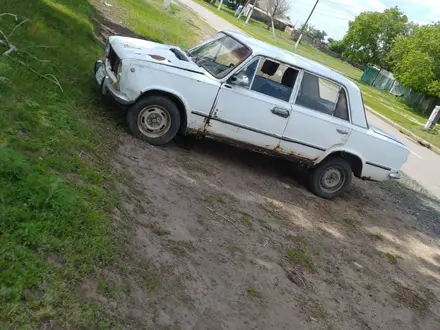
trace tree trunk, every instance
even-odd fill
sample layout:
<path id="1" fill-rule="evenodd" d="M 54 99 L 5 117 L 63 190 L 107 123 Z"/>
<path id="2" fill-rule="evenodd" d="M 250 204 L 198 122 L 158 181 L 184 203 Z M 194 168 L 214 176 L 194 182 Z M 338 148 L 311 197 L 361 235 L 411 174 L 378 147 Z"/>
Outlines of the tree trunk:
<path id="1" fill-rule="evenodd" d="M 253 12 L 254 6 L 252 6 L 250 11 L 245 22 L 245 24 L 249 24 L 248 23 L 251 17 Z"/>
<path id="2" fill-rule="evenodd" d="M 271 17 L 271 19 L 272 31 L 274 40 L 276 40 L 275 28 L 274 26 L 273 17 Z"/>

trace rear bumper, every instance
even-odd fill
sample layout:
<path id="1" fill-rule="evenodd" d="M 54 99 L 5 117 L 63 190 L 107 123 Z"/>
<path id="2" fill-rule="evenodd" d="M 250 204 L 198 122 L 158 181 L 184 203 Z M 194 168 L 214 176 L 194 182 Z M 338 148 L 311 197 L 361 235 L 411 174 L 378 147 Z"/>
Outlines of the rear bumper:
<path id="1" fill-rule="evenodd" d="M 133 103 L 133 101 L 128 98 L 127 95 L 115 88 L 115 84 L 117 81 L 113 74 L 109 68 L 108 61 L 97 60 L 95 64 L 95 73 L 99 68 L 103 66 L 105 71 L 105 76 L 102 82 L 101 87 L 101 93 L 104 95 L 109 95 L 119 103 L 125 105 Z"/>
<path id="2" fill-rule="evenodd" d="M 388 176 L 390 179 L 401 179 L 402 177 L 402 175 L 400 171 L 396 171 L 389 173 Z"/>

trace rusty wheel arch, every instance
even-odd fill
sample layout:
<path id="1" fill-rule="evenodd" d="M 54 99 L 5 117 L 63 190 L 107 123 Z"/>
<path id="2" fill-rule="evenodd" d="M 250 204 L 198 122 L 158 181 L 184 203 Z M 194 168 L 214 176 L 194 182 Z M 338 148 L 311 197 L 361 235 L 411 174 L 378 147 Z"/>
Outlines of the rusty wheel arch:
<path id="1" fill-rule="evenodd" d="M 352 169 L 353 173 L 356 177 L 361 178 L 361 175 L 363 167 L 363 163 L 361 159 L 357 156 L 348 152 L 340 151 L 335 151 L 324 158 L 327 159 L 331 157 L 337 157 L 342 158 L 348 161 Z"/>

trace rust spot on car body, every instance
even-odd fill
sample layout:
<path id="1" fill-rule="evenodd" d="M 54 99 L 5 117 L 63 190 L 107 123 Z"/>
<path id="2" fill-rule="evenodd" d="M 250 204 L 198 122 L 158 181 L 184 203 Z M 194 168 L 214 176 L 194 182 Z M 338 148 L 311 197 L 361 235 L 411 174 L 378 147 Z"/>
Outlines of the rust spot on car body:
<path id="1" fill-rule="evenodd" d="M 273 150 L 277 152 L 283 152 L 283 150 L 280 145 L 279 143 Z"/>

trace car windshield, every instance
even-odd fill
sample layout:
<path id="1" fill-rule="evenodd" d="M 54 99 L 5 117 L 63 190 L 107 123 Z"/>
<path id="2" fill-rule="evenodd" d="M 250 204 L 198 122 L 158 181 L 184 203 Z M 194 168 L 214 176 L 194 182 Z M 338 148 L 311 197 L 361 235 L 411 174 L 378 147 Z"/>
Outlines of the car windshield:
<path id="1" fill-rule="evenodd" d="M 193 61 L 206 70 L 216 78 L 221 78 L 225 76 L 248 57 L 253 52 L 247 47 L 230 36 L 223 34 L 219 34 L 217 38 L 189 52 L 188 54 L 193 60 Z"/>

